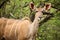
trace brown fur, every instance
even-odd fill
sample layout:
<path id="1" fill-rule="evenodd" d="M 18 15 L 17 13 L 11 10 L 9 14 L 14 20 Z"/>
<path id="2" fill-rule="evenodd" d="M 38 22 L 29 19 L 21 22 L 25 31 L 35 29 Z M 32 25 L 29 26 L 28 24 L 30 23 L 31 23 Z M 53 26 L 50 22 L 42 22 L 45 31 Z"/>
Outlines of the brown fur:
<path id="1" fill-rule="evenodd" d="M 7 20 L 6 18 L 0 18 L 0 39 L 1 39 L 4 33 L 3 34 L 4 30 Z"/>
<path id="2" fill-rule="evenodd" d="M 4 34 L 4 36 L 6 39 L 7 40 L 17 40 L 18 39 L 23 40 L 23 38 L 26 39 L 26 37 L 29 35 L 27 35 L 29 31 L 27 30 L 29 30 L 28 27 L 30 23 L 29 19 L 27 18 L 28 17 L 24 18 L 24 20 L 20 20 L 10 19 L 4 18 L 0 18 L 0 39 Z M 21 37 L 20 38 L 20 36 L 21 36 Z M 18 38 L 17 39 L 17 37 L 18 37 Z"/>
<path id="3" fill-rule="evenodd" d="M 27 38 L 29 30 L 29 26 L 28 28 L 29 24 L 32 24 L 27 20 L 20 20 L 22 21 L 18 20 L 8 19 L 5 29 L 4 36 L 6 39 L 7 40 L 15 40 L 19 39 L 20 40 L 25 40 L 23 39 Z"/>

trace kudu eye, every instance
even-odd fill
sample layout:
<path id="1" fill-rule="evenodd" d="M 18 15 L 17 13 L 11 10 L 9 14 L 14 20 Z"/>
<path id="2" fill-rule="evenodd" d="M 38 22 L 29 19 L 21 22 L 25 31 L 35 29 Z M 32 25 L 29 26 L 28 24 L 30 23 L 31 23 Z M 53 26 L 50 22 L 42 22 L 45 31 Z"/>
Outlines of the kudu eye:
<path id="1" fill-rule="evenodd" d="M 38 12 L 37 10 L 36 12 Z"/>

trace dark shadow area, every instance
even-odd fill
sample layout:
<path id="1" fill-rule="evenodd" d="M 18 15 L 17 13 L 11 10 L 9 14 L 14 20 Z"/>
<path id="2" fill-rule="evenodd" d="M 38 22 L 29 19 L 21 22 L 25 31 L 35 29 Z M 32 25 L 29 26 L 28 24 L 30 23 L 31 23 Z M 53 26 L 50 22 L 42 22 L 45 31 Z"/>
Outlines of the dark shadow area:
<path id="1" fill-rule="evenodd" d="M 54 14 L 52 13 L 47 12 L 49 13 L 46 12 L 43 12 L 44 16 L 46 13 L 47 17 L 39 23 L 40 25 L 39 26 L 43 25 L 43 24 L 49 20 L 50 18 L 54 17 Z"/>
<path id="2" fill-rule="evenodd" d="M 1 40 L 5 40 L 4 36 L 3 38 L 2 36 Z"/>

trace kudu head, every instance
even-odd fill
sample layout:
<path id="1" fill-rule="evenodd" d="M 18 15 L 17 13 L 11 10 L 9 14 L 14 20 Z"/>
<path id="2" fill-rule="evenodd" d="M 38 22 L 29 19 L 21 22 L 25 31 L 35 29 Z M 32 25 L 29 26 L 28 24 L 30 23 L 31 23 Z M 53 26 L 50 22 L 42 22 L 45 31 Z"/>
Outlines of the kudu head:
<path id="1" fill-rule="evenodd" d="M 40 8 L 42 7 L 37 8 L 32 1 L 29 5 L 29 6 L 31 10 L 37 12 L 35 13 L 39 12 L 43 12 L 43 11 L 47 12 L 51 7 L 51 3 L 47 3 L 43 6 L 45 7 Z"/>
<path id="2" fill-rule="evenodd" d="M 33 2 L 30 2 L 29 6 L 31 11 L 37 13 L 35 14 L 35 18 L 38 17 L 42 17 L 43 16 L 43 12 L 48 12 L 46 11 L 50 10 L 51 6 L 51 3 L 47 3 L 43 6 L 45 7 L 41 7 L 37 8 L 34 4 Z M 33 17 L 31 17 L 32 19 L 33 21 Z"/>

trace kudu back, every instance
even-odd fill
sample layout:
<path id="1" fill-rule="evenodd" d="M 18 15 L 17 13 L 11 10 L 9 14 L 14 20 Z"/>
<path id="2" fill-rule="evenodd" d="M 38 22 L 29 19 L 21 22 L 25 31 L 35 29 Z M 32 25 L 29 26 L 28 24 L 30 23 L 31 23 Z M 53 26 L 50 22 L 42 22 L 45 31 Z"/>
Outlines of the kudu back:
<path id="1" fill-rule="evenodd" d="M 37 31 L 38 31 L 39 21 L 43 17 L 43 14 L 42 11 L 49 10 L 50 9 L 50 4 L 48 4 L 48 7 L 46 5 L 43 8 L 36 8 L 33 2 L 30 3 L 29 6 L 31 8 L 32 11 L 36 11 L 36 13 L 35 13 L 35 18 L 34 18 L 34 21 L 32 23 L 28 17 L 24 18 L 22 20 L 15 20 L 15 19 L 6 19 L 6 21 L 2 22 L 1 24 L 4 24 L 5 26 L 3 26 L 4 27 L 4 30 L 2 35 L 6 40 L 35 40 L 35 37 L 36 37 L 35 35 L 36 35 Z M 47 9 L 46 8 L 47 8 Z M 4 20 L 4 19 L 3 19 Z M 2 27 L 2 26 L 1 27 Z"/>

